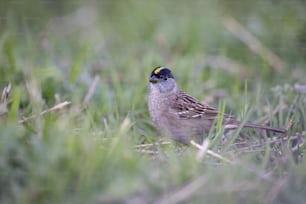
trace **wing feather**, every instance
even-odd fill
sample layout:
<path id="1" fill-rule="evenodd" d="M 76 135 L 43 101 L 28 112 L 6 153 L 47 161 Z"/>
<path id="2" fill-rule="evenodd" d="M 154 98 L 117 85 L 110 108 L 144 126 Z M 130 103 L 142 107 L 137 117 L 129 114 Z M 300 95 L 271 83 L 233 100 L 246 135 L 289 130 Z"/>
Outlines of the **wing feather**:
<path id="1" fill-rule="evenodd" d="M 181 119 L 199 119 L 214 120 L 218 117 L 219 111 L 215 108 L 202 103 L 198 100 L 184 92 L 180 91 L 174 101 L 171 108 Z M 225 113 L 224 118 L 225 118 L 229 119 L 233 117 Z"/>

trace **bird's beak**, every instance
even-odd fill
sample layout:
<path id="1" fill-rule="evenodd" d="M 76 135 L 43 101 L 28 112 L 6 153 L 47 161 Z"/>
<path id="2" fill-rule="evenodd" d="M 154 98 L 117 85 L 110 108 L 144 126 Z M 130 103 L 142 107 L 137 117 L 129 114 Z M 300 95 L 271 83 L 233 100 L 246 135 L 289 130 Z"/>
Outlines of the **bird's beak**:
<path id="1" fill-rule="evenodd" d="M 152 75 L 154 76 L 151 76 L 149 81 L 152 83 L 157 83 L 159 80 L 156 76 Z"/>

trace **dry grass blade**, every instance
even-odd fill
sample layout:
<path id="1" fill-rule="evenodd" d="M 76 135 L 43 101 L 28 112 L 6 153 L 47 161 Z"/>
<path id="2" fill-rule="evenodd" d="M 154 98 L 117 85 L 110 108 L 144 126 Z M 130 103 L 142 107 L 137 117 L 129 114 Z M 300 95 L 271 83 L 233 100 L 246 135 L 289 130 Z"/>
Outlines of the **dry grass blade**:
<path id="1" fill-rule="evenodd" d="M 160 145 L 168 145 L 172 143 L 168 141 L 163 141 L 161 142 L 150 143 L 144 144 L 139 144 L 134 147 L 139 148 L 143 148 L 155 146 Z"/>
<path id="2" fill-rule="evenodd" d="M 3 104 L 7 104 L 8 98 L 11 91 L 11 84 L 10 83 L 6 86 L 5 86 L 2 92 L 1 103 Z"/>
<path id="3" fill-rule="evenodd" d="M 100 80 L 100 77 L 97 75 L 96 75 L 86 95 L 83 101 L 83 105 L 86 106 L 88 105 L 90 100 L 94 94 L 95 91 Z"/>
<path id="4" fill-rule="evenodd" d="M 273 203 L 273 202 L 279 193 L 280 193 L 284 186 L 286 182 L 286 178 L 287 180 L 286 176 L 285 178 L 278 180 L 273 184 L 273 189 L 272 187 L 269 193 L 269 196 L 266 197 L 270 199 L 266 202 L 269 203 Z"/>
<path id="5" fill-rule="evenodd" d="M 293 124 L 293 120 L 291 119 L 288 124 L 286 128 L 285 127 L 286 131 L 287 132 L 292 128 Z"/>
<path id="6" fill-rule="evenodd" d="M 291 149 L 293 152 L 299 150 L 297 149 L 304 145 L 305 141 L 305 134 L 301 133 L 301 134 L 294 135 L 289 137 L 278 137 L 270 138 L 269 140 L 262 143 L 258 142 L 238 142 L 231 145 L 237 147 L 229 152 L 227 153 L 235 153 L 235 155 L 240 154 L 240 155 L 245 153 L 256 152 L 264 152 L 267 145 L 276 145 L 280 144 L 293 142 L 296 143 Z"/>
<path id="7" fill-rule="evenodd" d="M 11 89 L 11 84 L 7 84 L 9 85 L 5 86 L 2 92 L 0 107 L 0 116 L 5 115 L 7 112 L 7 107 L 8 99 Z"/>
<path id="8" fill-rule="evenodd" d="M 201 161 L 207 152 L 207 151 L 209 147 L 210 142 L 208 138 L 206 138 L 203 142 L 201 146 L 202 148 L 199 150 L 197 155 L 196 158 L 198 161 Z"/>
<path id="9" fill-rule="evenodd" d="M 141 153 L 147 154 L 150 155 L 157 155 L 158 153 L 159 152 L 157 147 L 163 145 L 168 145 L 172 143 L 168 141 L 161 141 L 159 142 L 143 144 L 140 144 L 135 146 L 136 150 L 136 152 Z"/>
<path id="10" fill-rule="evenodd" d="M 96 75 L 87 92 L 85 96 L 81 105 L 76 105 L 71 108 L 72 112 L 73 112 L 77 114 L 81 113 L 84 109 L 86 109 L 89 104 L 90 101 L 95 92 L 100 80 L 100 77 L 97 75 Z"/>
<path id="11" fill-rule="evenodd" d="M 207 149 L 206 153 L 220 160 L 224 161 L 228 163 L 232 164 L 234 163 L 230 160 L 212 151 L 208 149 Z M 197 148 L 197 149 L 202 150 L 203 150 L 203 147 L 197 143 L 192 140 L 191 140 L 190 144 Z"/>
<path id="12" fill-rule="evenodd" d="M 45 114 L 50 112 L 59 110 L 72 103 L 68 101 L 64 101 L 64 102 L 58 104 L 49 109 L 43 111 L 38 115 L 33 115 L 29 117 L 23 118 L 20 120 L 19 119 L 19 123 L 24 123 L 30 120 L 34 119 L 39 116 L 41 116 Z"/>
<path id="13" fill-rule="evenodd" d="M 306 133 L 304 132 L 300 133 L 298 133 L 295 135 L 290 137 L 289 140 L 294 142 L 296 142 L 292 145 L 291 150 L 293 153 L 298 152 L 300 152 L 300 157 L 301 155 L 302 157 L 304 153 L 305 152 L 299 151 L 303 149 L 301 149 L 305 144 L 305 137 Z"/>
<path id="14" fill-rule="evenodd" d="M 264 59 L 277 71 L 283 71 L 286 66 L 286 63 L 279 57 L 268 48 L 265 46 L 253 35 L 245 28 L 233 18 L 232 17 L 228 17 L 224 19 L 224 23 L 227 29 L 239 39 L 247 45 L 250 50 L 260 56 Z"/>
<path id="15" fill-rule="evenodd" d="M 67 101 L 65 101 L 61 103 L 56 105 L 53 107 L 42 112 L 41 113 L 40 115 L 43 115 L 49 112 L 50 112 L 62 109 L 64 107 L 67 105 L 71 104 L 71 102 Z"/>

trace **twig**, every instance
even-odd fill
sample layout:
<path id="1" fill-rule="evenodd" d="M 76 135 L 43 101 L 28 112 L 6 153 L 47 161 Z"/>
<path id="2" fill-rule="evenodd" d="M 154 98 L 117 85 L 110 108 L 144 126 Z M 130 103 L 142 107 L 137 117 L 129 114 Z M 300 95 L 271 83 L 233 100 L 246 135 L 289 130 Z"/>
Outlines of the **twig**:
<path id="1" fill-rule="evenodd" d="M 246 44 L 251 51 L 260 56 L 264 59 L 277 71 L 283 71 L 286 66 L 285 62 L 268 48 L 265 46 L 253 35 L 245 28 L 233 18 L 232 17 L 228 17 L 224 19 L 224 23 L 226 28 L 239 39 Z"/>
<path id="2" fill-rule="evenodd" d="M 230 160 L 212 151 L 208 149 L 207 148 L 207 152 L 206 153 L 212 156 L 228 163 L 232 164 L 234 163 Z M 200 150 L 204 149 L 203 148 L 202 146 L 192 140 L 191 139 L 190 144 L 194 146 Z"/>
<path id="3" fill-rule="evenodd" d="M 24 123 L 28 121 L 29 120 L 31 120 L 50 112 L 54 111 L 59 110 L 72 103 L 68 101 L 64 101 L 64 102 L 58 104 L 49 109 L 43 111 L 38 115 L 33 115 L 29 117 L 25 117 L 19 120 L 19 123 Z"/>

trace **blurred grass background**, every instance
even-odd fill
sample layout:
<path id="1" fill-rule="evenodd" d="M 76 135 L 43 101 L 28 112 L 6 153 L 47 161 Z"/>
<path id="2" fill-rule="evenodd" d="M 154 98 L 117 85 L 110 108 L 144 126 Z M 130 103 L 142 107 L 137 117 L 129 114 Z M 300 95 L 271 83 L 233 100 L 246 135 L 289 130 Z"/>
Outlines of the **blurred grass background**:
<path id="1" fill-rule="evenodd" d="M 101 1 L 17 0 L 8 1 L 0 0 L 0 90 L 10 83 L 12 87 L 7 104 L 0 106 L 0 203 L 181 203 L 304 203 L 306 196 L 306 162 L 303 156 L 305 149 L 306 100 L 303 86 L 306 82 L 306 4 L 302 0 L 284 1 L 239 1 L 213 0 L 175 1 L 105 0 Z M 230 142 L 212 141 L 211 149 L 232 160 L 236 164 L 229 164 L 208 156 L 198 162 L 196 149 L 173 143 L 155 144 L 157 132 L 151 124 L 146 105 L 148 78 L 152 69 L 159 65 L 170 67 L 182 89 L 216 107 L 225 105 L 226 112 L 251 121 L 261 118 L 270 125 L 286 127 L 291 119 L 295 122 L 283 139 L 278 135 L 268 135 L 252 130 L 236 135 Z M 42 115 L 38 114 L 64 101 L 71 101 L 70 105 Z M 89 95 L 91 86 L 94 93 Z"/>

